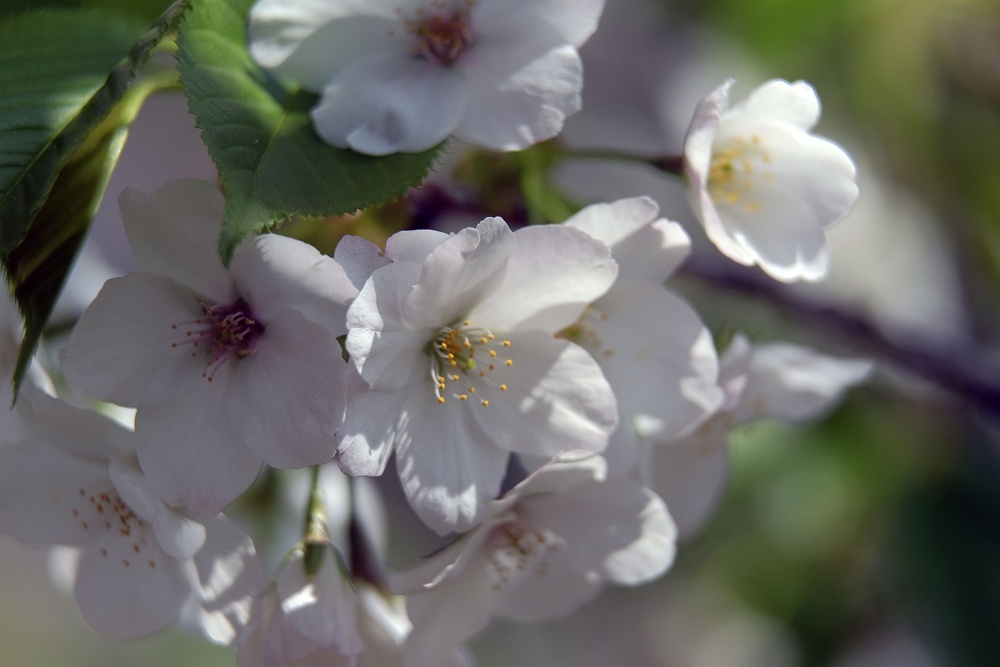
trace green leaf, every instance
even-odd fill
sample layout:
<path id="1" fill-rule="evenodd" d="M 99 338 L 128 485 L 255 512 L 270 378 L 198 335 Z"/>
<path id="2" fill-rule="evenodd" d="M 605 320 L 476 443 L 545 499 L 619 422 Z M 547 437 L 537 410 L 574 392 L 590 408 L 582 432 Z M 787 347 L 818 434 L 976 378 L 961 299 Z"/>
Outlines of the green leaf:
<path id="1" fill-rule="evenodd" d="M 113 14 L 91 11 L 48 11 L 18 15 L 0 24 L 0 129 L 0 191 L 0 254 L 8 254 L 24 236 L 32 218 L 44 200 L 63 162 L 108 109 L 89 110 L 88 104 L 105 83 L 109 72 L 128 52 L 142 32 L 141 26 Z M 86 110 L 93 122 L 81 124 L 80 116 Z"/>
<path id="2" fill-rule="evenodd" d="M 226 197 L 226 211 L 219 251 L 226 262 L 242 239 L 293 215 L 326 216 L 348 213 L 397 198 L 422 179 L 432 163 L 438 148 L 420 153 L 373 157 L 327 146 L 313 131 L 308 113 L 316 97 L 301 91 L 287 91 L 252 61 L 247 48 L 246 25 L 252 0 L 205 0 L 194 5 L 180 26 L 179 53 L 181 80 L 207 146 L 219 170 Z"/>
<path id="3" fill-rule="evenodd" d="M 118 157 L 128 129 L 146 97 L 153 91 L 177 84 L 174 72 L 147 77 L 140 85 L 132 86 L 139 68 L 171 29 L 186 6 L 186 1 L 174 4 L 133 47 L 128 56 L 104 76 L 105 82 L 55 136 L 49 138 L 34 156 L 34 161 L 20 169 L 23 176 L 11 191 L 31 193 L 42 198 L 35 210 L 11 205 L 12 217 L 3 216 L 3 241 L 9 241 L 8 232 L 18 224 L 24 227 L 15 248 L 3 252 L 4 270 L 25 321 L 25 328 L 14 376 L 15 397 L 59 292 L 99 205 L 112 169 Z M 38 182 L 49 178 L 49 184 L 39 196 Z M 50 69 L 63 71 L 64 63 L 49 63 Z M 59 101 L 58 89 L 54 87 L 49 97 Z M 54 13 L 26 15 L 20 21 Z M 58 59 L 63 56 L 59 49 L 54 49 Z M 0 147 L 6 139 L 5 134 L 0 140 Z M 38 113 L 44 115 L 44 105 Z"/>

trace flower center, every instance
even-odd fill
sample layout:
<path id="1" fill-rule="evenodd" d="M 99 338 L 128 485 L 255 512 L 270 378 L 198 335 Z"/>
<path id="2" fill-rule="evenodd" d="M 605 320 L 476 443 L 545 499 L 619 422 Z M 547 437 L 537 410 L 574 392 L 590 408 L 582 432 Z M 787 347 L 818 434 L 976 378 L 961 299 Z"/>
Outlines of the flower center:
<path id="1" fill-rule="evenodd" d="M 595 325 L 598 322 L 604 322 L 608 320 L 608 314 L 589 304 L 578 320 L 573 324 L 557 333 L 555 337 L 564 339 L 577 344 L 587 350 L 596 359 L 612 357 L 615 353 L 615 349 L 607 345 Z"/>
<path id="2" fill-rule="evenodd" d="M 433 60 L 445 66 L 451 66 L 462 54 L 473 46 L 474 39 L 469 20 L 468 10 L 472 4 L 471 0 L 459 3 L 457 7 L 451 6 L 442 0 L 437 0 L 428 8 L 421 7 L 416 12 L 416 18 L 408 18 L 403 21 L 408 34 L 416 38 L 411 48 L 414 55 L 425 60 Z"/>
<path id="3" fill-rule="evenodd" d="M 537 576 L 545 576 L 549 568 L 547 556 L 551 553 L 558 551 L 562 546 L 562 540 L 549 531 L 516 522 L 501 526 L 491 536 L 488 551 L 488 558 L 493 590 L 498 592 L 506 586 L 511 580 L 531 571 Z"/>
<path id="4" fill-rule="evenodd" d="M 773 173 L 767 169 L 772 160 L 770 153 L 761 147 L 760 136 L 754 135 L 748 141 L 742 137 L 738 137 L 719 146 L 713 146 L 713 152 L 708 175 L 707 189 L 714 205 L 742 206 L 743 210 L 748 213 L 756 212 L 760 207 L 760 203 L 751 196 L 758 177 L 766 181 L 773 180 Z"/>
<path id="5" fill-rule="evenodd" d="M 511 344 L 509 340 L 497 340 L 493 333 L 486 329 L 472 326 L 468 319 L 459 324 L 443 327 L 431 342 L 428 350 L 431 361 L 431 375 L 435 383 L 435 394 L 439 403 L 446 403 L 446 393 L 462 401 L 466 401 L 477 392 L 477 383 L 507 392 L 508 384 L 498 381 L 505 369 L 514 365 L 509 355 Z M 480 398 L 480 404 L 487 408 L 490 403 L 488 398 Z"/>
<path id="6" fill-rule="evenodd" d="M 159 550 L 150 548 L 148 524 L 138 517 L 110 485 L 102 488 L 90 490 L 80 487 L 73 498 L 67 503 L 71 516 L 82 532 L 92 536 L 93 544 L 102 559 L 110 559 L 125 569 L 135 566 L 156 569 Z"/>
<path id="7" fill-rule="evenodd" d="M 190 344 L 192 357 L 202 356 L 207 360 L 201 376 L 211 382 L 215 374 L 224 362 L 231 358 L 239 359 L 255 353 L 257 339 L 265 332 L 265 326 L 255 319 L 246 301 L 240 298 L 230 305 L 210 305 L 199 299 L 203 316 L 192 321 L 171 324 L 171 329 L 184 332 L 184 339 L 170 344 L 174 349 Z"/>

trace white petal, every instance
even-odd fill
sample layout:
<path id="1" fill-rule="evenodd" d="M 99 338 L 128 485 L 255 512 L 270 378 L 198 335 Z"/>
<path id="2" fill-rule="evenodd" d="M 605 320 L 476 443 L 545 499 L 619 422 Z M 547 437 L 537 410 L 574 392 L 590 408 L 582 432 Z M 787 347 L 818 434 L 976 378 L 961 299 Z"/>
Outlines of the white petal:
<path id="1" fill-rule="evenodd" d="M 218 254 L 218 246 L 223 217 L 223 197 L 213 183 L 195 179 L 185 179 L 169 183 L 148 196 L 131 189 L 124 190 L 119 199 L 123 223 L 140 270 L 168 278 L 215 303 L 229 303 L 234 297 L 232 281 Z"/>
<path id="2" fill-rule="evenodd" d="M 153 553 L 131 556 L 129 550 L 123 555 L 112 551 L 103 556 L 97 549 L 81 552 L 75 584 L 75 596 L 82 615 L 89 625 L 97 631 L 120 640 L 133 640 L 149 635 L 175 623 L 179 619 L 182 608 L 193 593 L 180 562 L 152 548 Z"/>
<path id="3" fill-rule="evenodd" d="M 481 0 L 476 3 L 473 15 L 473 25 L 477 33 L 487 34 L 498 31 L 506 33 L 527 29 L 542 23 L 558 32 L 560 39 L 569 44 L 579 46 L 585 42 L 595 30 L 604 6 L 604 0 Z"/>
<path id="4" fill-rule="evenodd" d="M 494 594 L 491 588 L 491 582 L 482 560 L 473 563 L 445 586 L 407 598 L 407 609 L 414 626 L 406 640 L 405 653 L 407 667 L 419 667 L 450 664 L 456 647 L 466 639 L 486 626 L 489 622 Z"/>
<path id="5" fill-rule="evenodd" d="M 197 631 L 209 640 L 219 644 L 230 644 L 249 621 L 251 599 L 260 592 L 264 585 L 264 577 L 251 540 L 243 530 L 225 516 L 217 516 L 205 520 L 206 531 L 206 542 L 194 558 L 199 585 L 197 605 L 189 606 L 183 619 L 184 627 Z"/>
<path id="6" fill-rule="evenodd" d="M 776 343 L 754 347 L 747 385 L 732 416 L 736 423 L 744 423 L 762 418 L 769 417 L 791 422 L 803 422 L 818 418 L 837 404 L 848 389 L 866 380 L 874 367 L 871 361 L 858 359 L 843 359 L 827 356 L 806 348 L 789 344 Z"/>
<path id="7" fill-rule="evenodd" d="M 341 571 L 338 561 L 339 556 L 332 547 L 327 547 L 321 569 L 312 577 L 307 576 L 301 551 L 293 558 L 284 563 L 275 579 L 283 612 L 303 635 L 320 646 L 333 649 L 344 655 L 355 655 L 362 650 L 361 638 L 358 633 L 356 614 L 357 596 L 345 572 Z"/>
<path id="8" fill-rule="evenodd" d="M 436 63 L 412 57 L 404 51 L 372 54 L 349 65 L 323 90 L 320 102 L 311 112 L 316 132 L 329 144 L 371 155 L 383 155 L 398 152 L 418 152 L 435 146 L 455 131 L 465 113 L 467 88 L 464 78 L 457 69 L 442 67 Z"/>
<path id="9" fill-rule="evenodd" d="M 107 462 L 73 456 L 54 445 L 42 440 L 30 440 L 0 447 L 0 531 L 12 536 L 20 542 L 31 545 L 86 545 L 98 539 L 97 531 L 99 518 L 88 500 L 114 491 L 107 474 Z"/>
<path id="10" fill-rule="evenodd" d="M 322 325 L 336 337 L 346 333 L 346 311 L 348 303 L 357 295 L 357 290 L 341 266 L 332 258 L 322 255 L 313 246 L 297 240 L 273 234 L 268 234 L 256 238 L 240 247 L 234 255 L 231 270 L 240 292 L 249 304 L 255 316 L 265 322 L 273 319 L 278 311 L 288 307 L 296 309 L 310 320 Z"/>
<path id="11" fill-rule="evenodd" d="M 493 292 L 469 312 L 468 317 L 475 324 L 501 332 L 508 332 L 514 329 L 537 329 L 553 333 L 574 323 L 587 305 L 602 296 L 615 281 L 618 269 L 606 244 L 570 227 L 548 225 L 523 228 L 516 232 L 517 249 L 511 254 L 503 281 Z"/>
<path id="12" fill-rule="evenodd" d="M 594 204 L 586 207 L 567 220 L 564 224 L 578 229 L 606 243 L 619 266 L 619 278 L 643 279 L 662 284 L 676 269 L 688 254 L 690 249 L 690 238 L 679 224 L 662 219 L 656 220 L 659 209 L 655 201 L 648 197 L 635 197 L 608 203 Z"/>
<path id="13" fill-rule="evenodd" d="M 708 520 L 724 493 L 728 479 L 728 449 L 726 437 L 728 431 L 723 420 L 715 420 L 690 438 L 681 442 L 662 443 L 652 446 L 651 459 L 648 469 L 651 487 L 664 500 L 677 527 L 679 540 L 689 537 Z"/>
<path id="14" fill-rule="evenodd" d="M 523 55 L 537 50 L 537 44 L 519 44 L 515 50 L 510 41 L 503 40 L 497 44 L 477 43 L 475 47 L 475 62 L 468 65 L 468 101 L 461 123 L 457 125 L 457 133 L 468 141 L 499 150 L 521 150 L 535 143 L 551 138 L 561 131 L 565 118 L 579 110 L 581 104 L 582 64 L 576 50 L 568 45 L 538 54 L 534 60 L 526 63 Z"/>
<path id="15" fill-rule="evenodd" d="M 348 377 L 348 392 L 353 395 L 347 406 L 344 424 L 338 431 L 338 449 L 337 458 L 342 471 L 353 476 L 380 476 L 394 448 L 397 434 L 407 426 L 410 417 L 402 409 L 411 388 L 407 387 L 384 391 L 369 389 L 362 379 L 351 371 Z M 363 386 L 358 391 L 352 388 L 359 383 Z"/>
<path id="16" fill-rule="evenodd" d="M 570 449 L 583 449 L 593 452 L 600 451 L 606 446 L 608 436 L 617 424 L 617 408 L 614 396 L 598 365 L 588 353 L 573 343 L 556 339 L 536 330 L 510 335 L 512 366 L 500 366 L 497 375 L 507 385 L 505 391 L 480 383 L 478 393 L 491 402 L 487 407 L 466 404 L 473 412 L 483 431 L 491 440 L 504 449 L 539 454 L 549 457 Z"/>
<path id="17" fill-rule="evenodd" d="M 489 409 L 455 399 L 439 404 L 429 383 L 411 391 L 402 406 L 400 421 L 406 420 L 396 439 L 396 461 L 398 473 L 408 500 L 415 511 L 428 527 L 442 535 L 467 530 L 480 521 L 489 501 L 497 495 L 506 467 L 509 453 L 498 447 L 478 429 L 469 410 L 482 411 Z"/>
<path id="18" fill-rule="evenodd" d="M 385 246 L 385 256 L 389 258 L 394 262 L 413 262 L 421 265 L 430 253 L 438 246 L 446 240 L 451 235 L 436 230 L 420 229 L 418 230 L 405 230 L 395 233 L 387 239 Z"/>
<path id="19" fill-rule="evenodd" d="M 225 374 L 219 373 L 215 382 L 197 382 L 183 398 L 162 407 L 146 407 L 136 415 L 139 460 L 150 488 L 170 506 L 186 505 L 199 514 L 207 517 L 216 514 L 252 484 L 261 467 L 261 457 L 249 449 L 239 436 L 232 431 L 227 407 L 231 385 L 223 381 Z"/>
<path id="20" fill-rule="evenodd" d="M 659 576 L 672 564 L 675 551 L 676 529 L 661 499 L 628 477 L 614 477 L 604 482 L 583 484 L 560 494 L 535 495 L 522 501 L 523 514 L 533 525 L 548 528 L 566 542 L 559 555 L 572 561 L 583 573 L 620 584 L 637 585 Z"/>
<path id="21" fill-rule="evenodd" d="M 334 434 L 342 421 L 347 364 L 343 359 L 340 347 L 327 329 L 304 318 L 299 311 L 289 308 L 278 313 L 258 340 L 255 352 L 243 358 L 229 360 L 236 367 L 227 409 L 234 433 L 238 433 L 247 446 L 273 467 L 296 468 L 324 463 L 333 457 L 335 450 Z"/>
<path id="22" fill-rule="evenodd" d="M 375 0 L 342 0 L 335 3 L 322 0 L 303 0 L 293 3 L 280 0 L 260 0 L 251 9 L 248 33 L 251 54 L 257 62 L 314 90 L 321 90 L 346 63 L 367 54 L 394 48 L 405 48 L 389 32 L 394 28 L 399 28 L 398 19 L 392 12 L 392 3 Z"/>
<path id="23" fill-rule="evenodd" d="M 815 91 L 805 80 L 792 83 L 776 79 L 768 81 L 754 89 L 745 101 L 725 113 L 724 120 L 738 116 L 745 123 L 771 123 L 777 121 L 786 122 L 802 130 L 809 130 L 816 124 L 820 116 L 820 101 Z"/>
<path id="24" fill-rule="evenodd" d="M 346 235 L 338 243 L 334 253 L 334 258 L 341 267 L 356 289 L 360 291 L 365 283 L 375 270 L 390 263 L 390 259 L 384 255 L 379 247 L 367 240 L 357 236 Z"/>
<path id="25" fill-rule="evenodd" d="M 173 282 L 152 274 L 135 273 L 108 281 L 95 300 L 78 321 L 62 357 L 63 370 L 71 381 L 104 400 L 127 406 L 157 405 L 187 391 L 191 385 L 199 383 L 206 364 L 203 348 L 196 348 L 190 343 L 197 340 L 197 328 L 191 324 L 204 315 L 195 296 Z M 184 331 L 195 329 L 194 336 L 186 337 Z"/>
<path id="26" fill-rule="evenodd" d="M 648 282 L 619 280 L 607 295 L 598 301 L 581 321 L 581 334 L 574 338 L 597 359 L 616 396 L 623 421 L 640 414 L 654 417 L 661 422 L 658 436 L 666 438 L 678 437 L 694 428 L 722 404 L 723 394 L 717 385 L 718 363 L 711 335 L 689 304 L 664 288 Z"/>
<path id="27" fill-rule="evenodd" d="M 118 493 L 127 505 L 134 511 L 136 515 L 152 527 L 158 543 L 167 554 L 179 560 L 191 558 L 205 543 L 205 529 L 204 525 L 167 508 L 159 498 L 153 495 L 146 485 L 139 472 L 123 464 L 116 459 L 112 459 L 109 466 L 109 473 Z"/>
<path id="28" fill-rule="evenodd" d="M 514 235 L 502 218 L 485 218 L 476 228 L 466 228 L 445 240 L 429 254 L 423 264 L 420 278 L 407 299 L 403 313 L 404 319 L 411 328 L 436 328 L 450 324 L 470 311 L 474 304 L 502 284 L 507 263 L 519 246 Z"/>
<path id="29" fill-rule="evenodd" d="M 393 263 L 374 272 L 348 310 L 347 315 L 348 333 L 345 345 L 354 366 L 367 383 L 377 389 L 391 389 L 401 387 L 416 373 L 423 373 L 423 349 L 434 336 L 431 330 L 413 331 L 407 325 L 403 316 L 406 298 L 420 274 L 420 266 L 412 263 Z"/>

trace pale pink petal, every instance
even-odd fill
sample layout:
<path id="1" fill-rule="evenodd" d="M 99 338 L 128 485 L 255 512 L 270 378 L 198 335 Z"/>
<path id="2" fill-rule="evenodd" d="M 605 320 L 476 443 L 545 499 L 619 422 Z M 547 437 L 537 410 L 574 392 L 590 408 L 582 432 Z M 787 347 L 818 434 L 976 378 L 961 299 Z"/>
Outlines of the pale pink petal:
<path id="1" fill-rule="evenodd" d="M 334 3 L 323 0 L 303 0 L 293 3 L 280 0 L 263 0 L 256 3 L 251 10 L 248 33 L 251 54 L 257 62 L 314 90 L 319 90 L 348 62 L 369 53 L 405 48 L 390 32 L 399 25 L 393 10 L 393 3 L 376 0 L 344 0 Z"/>
<path id="2" fill-rule="evenodd" d="M 451 235 L 440 231 L 424 229 L 406 230 L 395 233 L 387 239 L 385 247 L 385 256 L 395 262 L 413 262 L 421 265 L 430 253 Z"/>
<path id="3" fill-rule="evenodd" d="M 402 410 L 409 393 L 409 387 L 383 391 L 369 389 L 364 381 L 352 371 L 348 376 L 348 392 L 354 396 L 348 402 L 344 423 L 338 432 L 338 462 L 343 472 L 353 476 L 376 476 L 381 475 L 395 445 L 397 434 L 409 427 L 410 416 Z"/>
<path id="4" fill-rule="evenodd" d="M 334 259 L 343 269 L 346 275 L 358 292 L 362 289 L 365 283 L 375 270 L 389 264 L 392 260 L 384 254 L 379 247 L 367 240 L 357 236 L 346 235 L 338 243 L 334 252 Z"/>
<path id="5" fill-rule="evenodd" d="M 689 304 L 659 285 L 643 281 L 619 280 L 607 295 L 595 303 L 578 325 L 580 332 L 570 338 L 589 351 L 600 364 L 605 376 L 615 392 L 624 429 L 637 414 L 653 417 L 660 422 L 656 435 L 665 438 L 679 437 L 697 426 L 721 405 L 724 396 L 717 385 L 718 363 L 711 335 Z"/>
<path id="6" fill-rule="evenodd" d="M 213 303 L 229 303 L 235 296 L 232 280 L 217 253 L 224 209 L 222 193 L 211 182 L 195 179 L 185 179 L 169 183 L 148 196 L 131 189 L 124 190 L 119 199 L 123 222 L 140 271 L 162 276 L 188 288 Z"/>
<path id="7" fill-rule="evenodd" d="M 152 274 L 135 273 L 108 281 L 78 322 L 62 355 L 62 370 L 71 381 L 104 400 L 127 406 L 157 405 L 185 392 L 191 386 L 199 383 L 206 365 L 203 348 L 193 346 L 199 327 L 192 324 L 204 314 L 196 298 L 187 290 L 164 278 Z M 184 335 L 193 330 L 193 336 Z"/>
<path id="8" fill-rule="evenodd" d="M 335 339 L 324 327 L 308 320 L 296 310 L 290 308 L 276 314 L 275 319 L 268 323 L 266 332 L 258 341 L 255 352 L 247 357 L 230 361 L 235 367 L 232 388 L 239 391 L 230 396 L 227 407 L 233 430 L 249 449 L 273 467 L 296 468 L 328 462 L 335 453 L 334 435 L 342 420 L 347 365 Z"/>
<path id="9" fill-rule="evenodd" d="M 344 655 L 355 655 L 363 649 L 357 626 L 356 610 L 358 599 L 347 574 L 338 562 L 339 556 L 329 545 L 325 550 L 320 570 L 313 576 L 307 576 L 301 550 L 292 558 L 284 563 L 278 573 L 276 580 L 282 611 L 299 632 L 318 646 L 334 649 Z"/>
<path id="10" fill-rule="evenodd" d="M 802 130 L 810 130 L 820 118 L 820 102 L 815 90 L 806 81 L 789 82 L 781 80 L 770 80 L 758 87 L 740 104 L 725 114 L 730 117 L 738 114 L 748 122 L 772 122 L 779 121 L 786 122 Z"/>
<path id="11" fill-rule="evenodd" d="M 196 382 L 183 397 L 170 404 L 159 407 L 147 407 L 138 412 L 136 419 L 139 460 L 150 488 L 170 506 L 186 505 L 202 516 L 215 515 L 250 486 L 261 468 L 261 459 L 233 432 L 227 408 L 228 396 L 233 386 L 223 380 L 231 377 L 223 365 L 214 382 Z"/>
<path id="12" fill-rule="evenodd" d="M 75 586 L 76 601 L 86 622 L 97 631 L 120 640 L 134 640 L 150 635 L 175 623 L 179 618 L 183 607 L 193 593 L 182 563 L 167 556 L 154 545 L 141 554 L 134 554 L 131 549 L 109 549 L 105 552 L 85 549 L 79 560 Z"/>
<path id="13" fill-rule="evenodd" d="M 865 381 L 873 370 L 873 362 L 861 359 L 843 359 L 821 354 L 804 347 L 781 343 L 775 343 L 754 347 L 746 388 L 741 396 L 738 406 L 731 411 L 735 423 L 744 423 L 762 418 L 772 418 L 790 422 L 801 422 L 817 419 L 830 410 L 839 402 L 848 389 Z"/>
<path id="14" fill-rule="evenodd" d="M 494 291 L 469 312 L 468 317 L 475 324 L 501 332 L 519 329 L 537 329 L 553 333 L 574 323 L 587 305 L 602 296 L 614 283 L 618 269 L 606 244 L 570 227 L 550 225 L 524 228 L 516 231 L 517 249 L 511 254 L 504 280 Z"/>
<path id="15" fill-rule="evenodd" d="M 404 319 L 410 328 L 433 328 L 452 323 L 469 312 L 473 305 L 504 282 L 504 272 L 512 255 L 518 247 L 515 236 L 501 218 L 485 218 L 476 228 L 467 228 L 450 237 L 435 248 L 424 261 L 420 278 L 407 298 L 403 314 Z"/>
<path id="16" fill-rule="evenodd" d="M 316 132 L 329 144 L 371 155 L 383 155 L 398 152 L 416 152 L 431 148 L 447 138 L 459 125 L 467 105 L 467 85 L 459 70 L 441 67 L 438 63 L 411 57 L 405 50 L 373 53 L 349 64 L 323 89 L 320 102 L 311 112 Z"/>
<path id="17" fill-rule="evenodd" d="M 533 496 L 522 501 L 521 510 L 530 524 L 547 528 L 559 536 L 565 543 L 558 555 L 569 560 L 587 576 L 626 585 L 638 585 L 658 577 L 672 564 L 675 552 L 676 530 L 663 502 L 659 497 L 630 478 L 616 477 L 603 482 L 583 484 L 560 494 L 549 494 Z"/>
<path id="18" fill-rule="evenodd" d="M 477 384 L 476 401 L 461 403 L 468 410 L 472 410 L 482 429 L 501 448 L 551 457 L 565 450 L 584 449 L 593 452 L 604 450 L 609 435 L 617 424 L 617 408 L 614 395 L 598 365 L 586 351 L 574 344 L 537 331 L 510 334 L 512 366 L 497 363 L 496 382 Z M 489 400 L 488 406 L 481 405 L 480 400 Z M 502 381 L 506 390 L 498 386 Z"/>
<path id="19" fill-rule="evenodd" d="M 468 410 L 482 407 L 453 399 L 439 404 L 430 386 L 417 386 L 409 393 L 401 407 L 400 420 L 405 427 L 397 434 L 395 442 L 397 471 L 410 504 L 427 526 L 440 534 L 467 530 L 480 521 L 489 501 L 497 495 L 506 467 L 509 453 L 493 444 L 476 425 Z"/>
<path id="20" fill-rule="evenodd" d="M 290 307 L 302 313 L 307 319 L 322 325 L 336 337 L 346 333 L 346 312 L 348 303 L 357 295 L 357 291 L 341 266 L 332 258 L 322 255 L 312 246 L 297 240 L 273 234 L 267 234 L 253 239 L 239 248 L 234 255 L 231 270 L 241 295 L 249 304 L 255 316 L 264 323 L 273 320 L 282 309 Z"/>
<path id="21" fill-rule="evenodd" d="M 191 558 L 205 543 L 205 529 L 204 525 L 175 511 L 168 509 L 160 498 L 153 495 L 146 485 L 139 471 L 123 464 L 116 459 L 112 459 L 109 466 L 109 475 L 121 499 L 147 524 L 151 526 L 158 544 L 169 556 L 181 560 Z"/>
<path id="22" fill-rule="evenodd" d="M 689 439 L 679 442 L 664 443 L 652 446 L 648 471 L 650 487 L 664 500 L 677 527 L 678 539 L 682 540 L 692 535 L 709 519 L 724 493 L 728 480 L 728 460 L 727 430 L 723 422 L 713 421 Z"/>
<path id="23" fill-rule="evenodd" d="M 449 665 L 456 647 L 466 639 L 486 626 L 490 620 L 492 603 L 495 595 L 491 588 L 492 582 L 483 561 L 475 561 L 445 586 L 427 593 L 407 597 L 407 610 L 413 623 L 413 629 L 405 641 L 406 667 L 422 667 L 432 665 Z"/>
<path id="24" fill-rule="evenodd" d="M 531 62 L 525 62 L 525 54 L 536 52 L 537 44 L 519 44 L 525 50 L 511 49 L 511 41 L 497 39 L 495 44 L 486 43 L 485 38 L 475 45 L 475 61 L 466 61 L 468 95 L 460 122 L 456 124 L 457 134 L 475 143 L 499 150 L 520 150 L 556 135 L 561 131 L 565 118 L 579 110 L 581 105 L 582 63 L 575 49 L 568 45 L 541 52 Z M 542 39 L 546 47 L 552 39 Z"/>
<path id="25" fill-rule="evenodd" d="M 194 558 L 199 586 L 197 603 L 188 607 L 182 620 L 184 627 L 197 632 L 214 643 L 231 644 L 237 635 L 248 623 L 251 600 L 264 587 L 265 579 L 252 542 L 245 532 L 229 519 L 222 515 L 205 519 L 206 541 Z"/>
<path id="26" fill-rule="evenodd" d="M 597 27 L 599 19 L 604 7 L 604 0 L 513 0 L 479 0 L 472 15 L 474 27 L 478 33 L 488 34 L 494 32 L 500 32 L 504 34 L 514 34 L 542 23 L 557 31 L 561 39 L 574 46 L 580 46 L 590 37 Z"/>
<path id="27" fill-rule="evenodd" d="M 657 220 L 659 209 L 655 201 L 647 197 L 636 197 L 587 206 L 569 219 L 564 224 L 581 230 L 608 245 L 615 260 L 619 265 L 618 279 L 641 279 L 663 284 L 677 268 L 690 252 L 690 238 L 679 224 L 662 219 Z"/>

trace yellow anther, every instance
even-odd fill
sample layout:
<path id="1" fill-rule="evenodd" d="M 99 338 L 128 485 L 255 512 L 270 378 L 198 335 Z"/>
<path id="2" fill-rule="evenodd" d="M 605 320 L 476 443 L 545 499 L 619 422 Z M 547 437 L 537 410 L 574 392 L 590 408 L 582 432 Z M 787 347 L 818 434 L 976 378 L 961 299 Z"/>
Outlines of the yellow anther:
<path id="1" fill-rule="evenodd" d="M 489 401 L 487 400 L 482 400 L 481 403 L 483 406 L 487 406 L 489 405 Z"/>
<path id="2" fill-rule="evenodd" d="M 501 391 L 506 391 L 507 389 L 507 385 L 505 384 L 500 384 L 499 387 Z"/>
<path id="3" fill-rule="evenodd" d="M 511 343 L 510 340 L 504 340 L 503 342 L 503 346 L 508 347 L 510 347 Z"/>
<path id="4" fill-rule="evenodd" d="M 456 374 L 454 374 L 450 376 L 453 381 L 458 381 L 460 378 L 460 376 Z"/>
<path id="5" fill-rule="evenodd" d="M 470 325 L 470 321 L 468 320 L 464 320 L 463 324 L 466 326 L 468 326 Z"/>
<path id="6" fill-rule="evenodd" d="M 496 353 L 497 354 L 495 350 L 490 350 L 489 353 L 490 357 L 496 357 Z"/>
<path id="7" fill-rule="evenodd" d="M 438 397 L 438 403 L 442 404 L 445 402 L 445 398 L 443 397 Z"/>
<path id="8" fill-rule="evenodd" d="M 484 371 L 480 371 L 479 373 L 480 377 L 485 377 L 485 373 Z M 491 369 L 492 371 L 492 367 L 491 365 Z"/>
<path id="9" fill-rule="evenodd" d="M 504 363 L 508 366 L 512 366 L 512 362 L 513 363 L 511 359 L 507 359 Z"/>
<path id="10" fill-rule="evenodd" d="M 473 393 L 476 391 L 475 388 L 476 387 L 470 386 L 468 389 L 469 393 Z"/>
<path id="11" fill-rule="evenodd" d="M 489 339 L 485 336 L 483 336 L 479 338 L 481 344 L 483 344 L 487 343 Z"/>
<path id="12" fill-rule="evenodd" d="M 467 400 L 468 396 L 466 394 L 462 394 L 461 396 L 460 394 L 460 399 L 463 401 Z"/>

